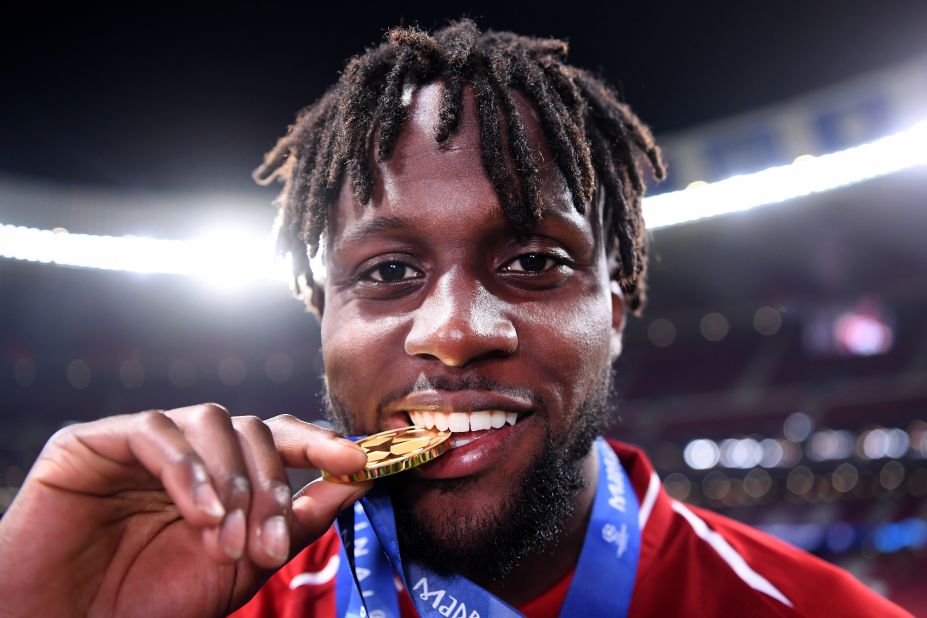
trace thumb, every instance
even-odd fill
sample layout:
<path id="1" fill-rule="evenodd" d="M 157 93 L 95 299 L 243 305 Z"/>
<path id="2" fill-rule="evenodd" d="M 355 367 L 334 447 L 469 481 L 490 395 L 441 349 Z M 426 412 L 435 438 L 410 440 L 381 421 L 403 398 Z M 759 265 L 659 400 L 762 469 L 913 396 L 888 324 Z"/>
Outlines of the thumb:
<path id="1" fill-rule="evenodd" d="M 356 502 L 373 487 L 373 481 L 349 483 L 334 482 L 323 479 L 317 479 L 304 487 L 294 498 L 292 505 L 292 517 L 293 525 L 291 551 L 294 555 L 321 536 L 332 524 L 340 511 Z"/>

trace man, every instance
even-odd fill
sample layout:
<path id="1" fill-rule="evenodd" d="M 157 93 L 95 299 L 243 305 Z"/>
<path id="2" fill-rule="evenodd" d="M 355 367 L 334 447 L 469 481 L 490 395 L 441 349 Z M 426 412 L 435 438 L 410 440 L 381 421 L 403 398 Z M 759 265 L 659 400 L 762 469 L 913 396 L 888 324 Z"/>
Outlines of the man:
<path id="1" fill-rule="evenodd" d="M 900 615 L 904 613 L 833 567 L 724 518 L 670 500 L 643 454 L 626 445 L 595 440 L 604 430 L 611 364 L 619 356 L 625 315 L 645 302 L 645 247 L 640 205 L 643 183 L 635 157 L 644 154 L 659 177 L 664 169 L 650 133 L 603 82 L 565 63 L 564 43 L 483 32 L 464 20 L 431 35 L 408 29 L 393 30 L 388 42 L 352 60 L 337 85 L 302 113 L 256 174 L 261 181 L 282 178 L 279 244 L 294 256 L 300 294 L 321 319 L 327 397 L 332 417 L 344 433 L 367 434 L 415 423 L 451 427 L 453 449 L 430 464 L 373 484 L 317 481 L 290 498 L 283 466 L 318 468 L 348 475 L 366 464 L 360 448 L 336 434 L 286 416 L 268 420 L 233 416 L 217 405 L 115 417 L 67 428 L 51 439 L 0 526 L 0 607 L 5 615 L 220 615 L 239 608 L 242 616 L 347 614 L 475 616 L 524 615 Z M 339 512 L 346 550 L 331 525 Z M 317 253 L 326 268 L 312 270 L 309 257 Z M 348 508 L 370 490 L 362 508 Z"/>

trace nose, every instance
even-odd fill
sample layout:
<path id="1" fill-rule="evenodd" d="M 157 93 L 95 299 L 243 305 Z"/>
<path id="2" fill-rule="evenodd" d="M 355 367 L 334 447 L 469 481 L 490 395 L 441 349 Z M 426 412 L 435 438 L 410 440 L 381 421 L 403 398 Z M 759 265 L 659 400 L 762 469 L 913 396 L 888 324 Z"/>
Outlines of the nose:
<path id="1" fill-rule="evenodd" d="M 518 346 L 517 334 L 513 323 L 505 314 L 505 303 L 492 294 L 478 281 L 458 271 L 449 271 L 441 277 L 415 312 L 412 326 L 405 340 L 405 353 L 420 357 L 437 359 L 446 366 L 461 367 L 478 360 L 490 358 L 502 358 L 514 354 Z"/>

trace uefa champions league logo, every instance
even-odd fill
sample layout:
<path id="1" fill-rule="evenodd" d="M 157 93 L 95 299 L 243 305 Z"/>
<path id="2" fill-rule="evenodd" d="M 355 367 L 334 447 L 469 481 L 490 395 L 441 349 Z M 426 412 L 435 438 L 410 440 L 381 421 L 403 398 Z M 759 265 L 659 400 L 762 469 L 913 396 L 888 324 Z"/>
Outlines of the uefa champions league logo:
<path id="1" fill-rule="evenodd" d="M 602 538 L 608 543 L 616 545 L 616 556 L 620 559 L 626 550 L 629 538 L 626 524 L 622 523 L 620 529 L 613 524 L 609 523 L 603 526 L 602 531 Z"/>

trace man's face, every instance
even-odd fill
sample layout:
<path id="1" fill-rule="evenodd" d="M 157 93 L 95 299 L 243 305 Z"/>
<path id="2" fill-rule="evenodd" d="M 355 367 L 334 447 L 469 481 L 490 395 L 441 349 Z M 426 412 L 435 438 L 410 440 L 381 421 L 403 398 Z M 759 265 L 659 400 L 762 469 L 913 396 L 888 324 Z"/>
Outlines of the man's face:
<path id="1" fill-rule="evenodd" d="M 530 144 L 539 152 L 546 211 L 541 220 L 520 231 L 505 218 L 480 159 L 479 131 L 472 95 L 467 95 L 458 133 L 440 147 L 433 138 L 443 88 L 430 84 L 415 91 L 407 123 L 389 160 L 379 166 L 371 205 L 355 205 L 346 181 L 329 224 L 326 251 L 325 303 L 322 318 L 322 342 L 327 388 L 333 411 L 346 430 L 364 434 L 410 425 L 410 412 L 431 411 L 433 418 L 452 413 L 477 413 L 446 418 L 454 430 L 465 420 L 480 424 L 501 411 L 516 423 L 477 432 L 458 432 L 453 439 L 458 446 L 431 463 L 396 478 L 394 496 L 433 537 L 467 542 L 467 529 L 482 535 L 479 522 L 504 521 L 516 507 L 525 482 L 542 462 L 563 454 L 583 422 L 579 416 L 600 405 L 610 369 L 610 343 L 622 324 L 621 296 L 611 293 L 604 244 L 597 239 L 594 207 L 578 213 L 529 106 L 521 104 Z"/>

